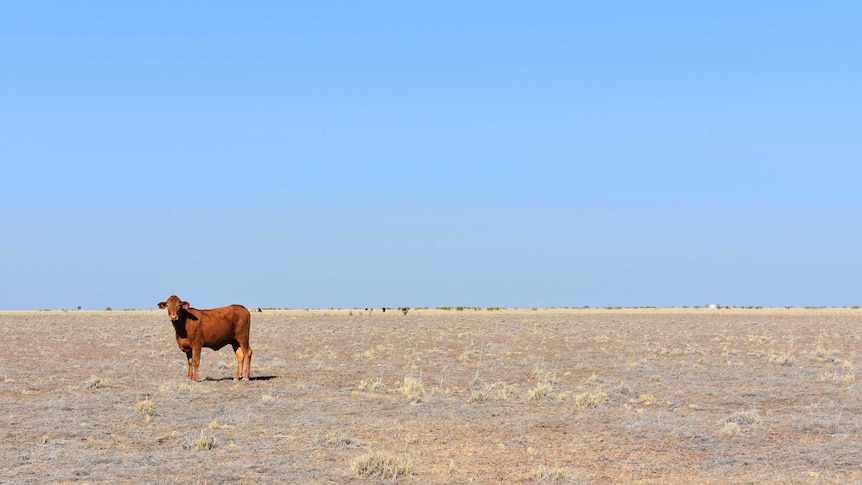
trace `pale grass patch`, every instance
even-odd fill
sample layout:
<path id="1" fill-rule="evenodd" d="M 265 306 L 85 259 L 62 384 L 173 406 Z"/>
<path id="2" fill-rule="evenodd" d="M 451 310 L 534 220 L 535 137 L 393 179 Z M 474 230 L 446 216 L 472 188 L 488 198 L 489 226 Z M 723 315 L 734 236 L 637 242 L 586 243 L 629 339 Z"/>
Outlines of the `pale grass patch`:
<path id="1" fill-rule="evenodd" d="M 387 389 L 384 383 L 383 385 L 382 378 L 371 378 L 363 379 L 359 384 L 358 388 L 361 390 L 365 390 L 373 392 L 383 392 Z"/>
<path id="2" fill-rule="evenodd" d="M 723 437 L 729 437 L 740 432 L 741 427 L 738 423 L 734 422 L 725 422 L 723 426 L 719 431 L 718 434 Z"/>
<path id="3" fill-rule="evenodd" d="M 401 385 L 398 390 L 407 397 L 411 404 L 416 404 L 420 402 L 425 393 L 425 390 L 420 378 L 418 379 L 411 377 L 405 377 Z"/>
<path id="4" fill-rule="evenodd" d="M 768 359 L 769 362 L 781 366 L 789 367 L 794 365 L 794 360 L 789 352 L 777 354 L 773 352 L 770 355 Z"/>
<path id="5" fill-rule="evenodd" d="M 536 386 L 532 388 L 527 390 L 526 394 L 527 400 L 536 400 L 547 399 L 552 397 L 554 387 L 552 383 L 548 382 L 539 382 Z"/>
<path id="6" fill-rule="evenodd" d="M 723 427 L 719 431 L 719 436 L 728 437 L 741 432 L 744 426 L 749 427 L 757 426 L 761 420 L 759 413 L 755 410 L 747 410 L 749 411 L 735 412 L 728 416 L 724 421 Z"/>
<path id="7" fill-rule="evenodd" d="M 97 389 L 102 388 L 106 386 L 107 382 L 104 378 L 102 378 L 95 376 L 91 376 L 85 383 L 85 388 L 92 389 Z"/>
<path id="8" fill-rule="evenodd" d="M 173 391 L 180 392 L 190 392 L 194 390 L 194 386 L 187 381 L 180 384 L 165 384 L 159 386 L 159 392 L 165 393 Z"/>
<path id="9" fill-rule="evenodd" d="M 741 425 L 758 425 L 761 419 L 757 410 L 748 410 L 748 411 L 738 412 L 733 413 L 726 418 L 726 422 L 735 422 Z"/>
<path id="10" fill-rule="evenodd" d="M 332 448 L 354 448 L 358 445 L 354 440 L 350 438 L 341 430 L 335 430 L 329 432 L 321 438 L 321 443 Z"/>
<path id="11" fill-rule="evenodd" d="M 156 411 L 155 404 L 148 396 L 141 401 L 137 402 L 136 407 L 137 410 L 145 415 L 148 421 L 152 416 L 154 416 Z"/>
<path id="12" fill-rule="evenodd" d="M 598 386 L 602 384 L 604 380 L 595 374 L 592 374 L 589 378 L 585 380 L 583 384 L 593 386 Z"/>
<path id="13" fill-rule="evenodd" d="M 820 371 L 818 379 L 821 382 L 831 382 L 835 383 L 842 384 L 849 386 L 855 383 L 855 375 L 850 373 L 841 374 L 837 372 L 831 371 Z"/>
<path id="14" fill-rule="evenodd" d="M 201 435 L 200 437 L 193 441 L 191 446 L 197 451 L 208 451 L 212 449 L 215 445 L 215 441 L 213 437 Z"/>
<path id="15" fill-rule="evenodd" d="M 555 483 L 556 481 L 569 482 L 572 478 L 568 470 L 562 467 L 551 467 L 543 465 L 540 465 L 533 469 L 532 476 L 538 481 Z"/>
<path id="16" fill-rule="evenodd" d="M 644 394 L 640 394 L 638 398 L 640 403 L 646 406 L 652 405 L 655 401 L 655 397 L 651 394 L 645 393 Z"/>
<path id="17" fill-rule="evenodd" d="M 488 390 L 488 385 L 482 390 L 471 390 L 469 395 L 467 399 L 467 402 L 472 404 L 477 403 L 483 402 L 487 400 L 489 395 Z"/>
<path id="18" fill-rule="evenodd" d="M 578 394 L 574 399 L 575 404 L 577 408 L 585 409 L 588 408 L 593 408 L 603 404 L 608 401 L 608 394 L 597 388 L 595 391 Z"/>
<path id="19" fill-rule="evenodd" d="M 546 371 L 543 366 L 535 368 L 534 373 L 536 377 L 537 383 L 534 387 L 527 390 L 526 397 L 529 400 L 537 400 L 554 398 L 554 384 L 556 381 L 556 374 Z"/>
<path id="20" fill-rule="evenodd" d="M 353 356 L 355 360 L 372 360 L 376 358 L 376 353 L 374 349 L 370 349 L 363 352 L 354 354 L 354 356 Z"/>
<path id="21" fill-rule="evenodd" d="M 263 394 L 261 397 L 262 402 L 268 404 L 276 401 L 277 397 L 271 394 Z"/>
<path id="22" fill-rule="evenodd" d="M 490 399 L 499 400 L 508 400 L 515 392 L 515 386 L 502 382 L 498 382 L 493 384 L 486 384 L 480 389 L 471 389 L 467 401 L 469 403 L 476 403 L 483 402 Z"/>
<path id="23" fill-rule="evenodd" d="M 839 380 L 837 372 L 831 371 L 833 372 L 827 371 L 820 371 L 818 375 L 818 380 L 821 382 L 836 382 Z"/>
<path id="24" fill-rule="evenodd" d="M 401 477 L 409 476 L 412 472 L 412 464 L 410 460 L 403 456 L 376 452 L 358 456 L 352 460 L 350 466 L 351 471 L 358 477 L 363 478 L 374 478 L 394 481 Z"/>
<path id="25" fill-rule="evenodd" d="M 503 382 L 504 383 L 498 383 L 501 385 L 494 395 L 497 400 L 506 400 L 515 394 L 515 386 L 511 384 L 507 384 Z"/>

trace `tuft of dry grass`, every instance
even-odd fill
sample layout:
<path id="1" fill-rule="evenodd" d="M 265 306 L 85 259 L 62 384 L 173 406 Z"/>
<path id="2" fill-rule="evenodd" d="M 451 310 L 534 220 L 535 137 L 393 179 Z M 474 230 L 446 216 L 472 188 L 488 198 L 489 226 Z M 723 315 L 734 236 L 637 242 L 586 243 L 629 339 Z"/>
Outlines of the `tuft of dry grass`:
<path id="1" fill-rule="evenodd" d="M 527 390 L 526 393 L 526 398 L 529 400 L 534 400 L 551 399 L 553 396 L 554 387 L 552 383 L 547 381 L 543 381 L 537 383 L 534 387 Z"/>
<path id="2" fill-rule="evenodd" d="M 532 474 L 536 481 L 554 483 L 563 482 L 563 483 L 571 481 L 573 478 L 567 469 L 563 467 L 551 467 L 543 465 L 539 465 L 534 469 Z"/>
<path id="3" fill-rule="evenodd" d="M 105 387 L 107 383 L 106 379 L 95 376 L 92 376 L 85 382 L 84 387 L 88 389 L 99 389 Z"/>
<path id="4" fill-rule="evenodd" d="M 576 407 L 583 409 L 596 407 L 608 401 L 608 394 L 597 388 L 595 391 L 582 393 L 577 395 L 574 400 Z"/>
<path id="5" fill-rule="evenodd" d="M 795 362 L 792 356 L 789 352 L 777 354 L 773 352 L 769 357 L 768 361 L 777 365 L 787 367 L 793 366 Z"/>
<path id="6" fill-rule="evenodd" d="M 363 379 L 358 386 L 360 390 L 365 390 L 373 392 L 386 392 L 386 387 L 381 378 L 377 378 L 371 378 Z"/>
<path id="7" fill-rule="evenodd" d="M 201 435 L 200 437 L 194 440 L 192 444 L 193 448 L 197 451 L 207 451 L 212 449 L 215 445 L 215 441 L 213 437 L 210 437 Z"/>
<path id="8" fill-rule="evenodd" d="M 374 478 L 394 481 L 401 477 L 412 475 L 412 462 L 406 457 L 389 453 L 375 452 L 361 455 L 351 460 L 350 469 L 357 477 L 366 478 Z"/>
<path id="9" fill-rule="evenodd" d="M 724 423 L 722 428 L 719 430 L 718 434 L 723 437 L 729 437 L 740 432 L 741 427 L 738 423 L 729 421 Z"/>
<path id="10" fill-rule="evenodd" d="M 425 390 L 421 380 L 407 376 L 404 379 L 398 390 L 407 397 L 411 404 L 416 404 L 422 401 L 422 399 L 425 394 Z"/>
<path id="11" fill-rule="evenodd" d="M 148 396 L 141 401 L 137 402 L 136 407 L 137 410 L 145 415 L 148 419 L 155 415 L 156 409 L 155 404 Z"/>
<path id="12" fill-rule="evenodd" d="M 762 421 L 757 410 L 749 410 L 747 411 L 739 412 L 735 412 L 725 418 L 722 428 L 718 431 L 720 436 L 727 437 L 740 433 L 744 427 L 753 427 L 758 425 Z"/>

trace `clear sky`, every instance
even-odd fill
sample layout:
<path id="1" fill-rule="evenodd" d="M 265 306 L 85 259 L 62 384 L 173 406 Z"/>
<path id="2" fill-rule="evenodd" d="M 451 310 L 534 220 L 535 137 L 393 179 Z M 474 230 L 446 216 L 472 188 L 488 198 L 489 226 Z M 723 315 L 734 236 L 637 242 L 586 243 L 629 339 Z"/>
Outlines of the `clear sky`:
<path id="1" fill-rule="evenodd" d="M 0 309 L 151 308 L 174 293 L 201 309 L 236 302 L 250 306 L 304 308 L 407 306 L 674 306 L 693 305 L 836 306 L 862 304 L 862 189 L 862 2 L 512 1 L 42 1 L 5 3 L 0 15 Z"/>

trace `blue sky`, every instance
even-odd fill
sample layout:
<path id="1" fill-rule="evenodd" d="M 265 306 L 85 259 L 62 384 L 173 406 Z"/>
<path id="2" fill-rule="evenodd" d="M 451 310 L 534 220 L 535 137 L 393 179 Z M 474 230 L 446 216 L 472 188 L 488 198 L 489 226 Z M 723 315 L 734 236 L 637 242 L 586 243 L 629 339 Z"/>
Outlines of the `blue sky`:
<path id="1" fill-rule="evenodd" d="M 862 305 L 860 235 L 862 127 L 862 65 L 857 61 L 862 40 L 862 5 L 857 2 L 405 2 L 45 1 L 4 4 L 0 20 L 0 309 L 149 308 L 174 293 L 202 308 L 237 302 L 251 306 L 305 308 L 405 306 L 537 306 Z"/>

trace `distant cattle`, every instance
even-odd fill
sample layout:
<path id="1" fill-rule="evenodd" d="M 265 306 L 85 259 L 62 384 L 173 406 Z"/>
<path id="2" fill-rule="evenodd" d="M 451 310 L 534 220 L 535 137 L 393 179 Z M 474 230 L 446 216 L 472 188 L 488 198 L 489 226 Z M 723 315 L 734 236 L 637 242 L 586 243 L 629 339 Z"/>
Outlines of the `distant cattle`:
<path id="1" fill-rule="evenodd" d="M 250 312 L 242 305 L 233 305 L 207 310 L 197 310 L 173 294 L 167 301 L 158 303 L 160 309 L 167 308 L 169 317 L 175 330 L 178 346 L 188 357 L 188 379 L 197 381 L 202 347 L 218 350 L 227 345 L 231 345 L 236 355 L 238 368 L 234 381 L 242 378 L 249 379 L 252 350 L 249 345 L 250 319 Z"/>

